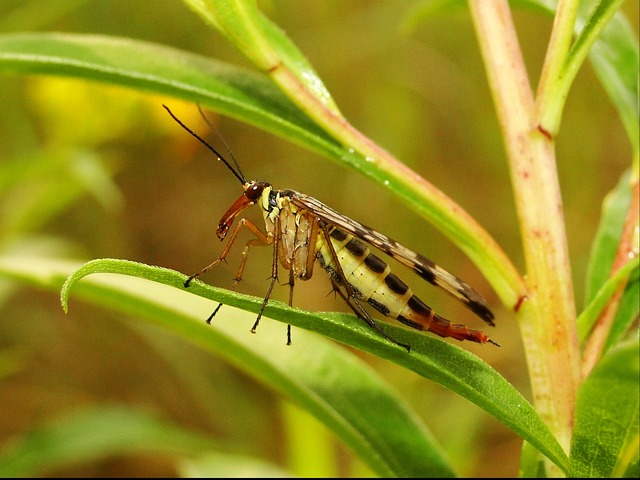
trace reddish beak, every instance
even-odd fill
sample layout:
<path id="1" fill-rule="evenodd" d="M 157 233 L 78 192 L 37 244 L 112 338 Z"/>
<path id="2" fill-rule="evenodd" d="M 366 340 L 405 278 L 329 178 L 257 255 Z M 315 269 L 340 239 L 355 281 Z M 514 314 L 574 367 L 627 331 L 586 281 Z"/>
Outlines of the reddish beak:
<path id="1" fill-rule="evenodd" d="M 254 204 L 254 203 L 243 194 L 236 200 L 222 217 L 218 225 L 216 232 L 217 235 L 220 240 L 224 239 L 233 223 L 236 216 L 246 208 Z"/>

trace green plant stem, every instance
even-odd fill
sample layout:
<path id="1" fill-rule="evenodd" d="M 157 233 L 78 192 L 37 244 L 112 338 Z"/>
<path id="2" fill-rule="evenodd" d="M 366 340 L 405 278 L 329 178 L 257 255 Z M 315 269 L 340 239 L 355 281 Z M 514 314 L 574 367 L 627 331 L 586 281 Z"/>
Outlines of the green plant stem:
<path id="1" fill-rule="evenodd" d="M 575 323 L 576 316 L 561 197 L 556 169 L 553 139 L 539 131 L 533 122 L 535 105 L 508 5 L 507 0 L 469 0 L 470 7 L 506 146 L 523 242 L 526 267 L 527 298 L 519 312 L 519 316 L 535 404 L 540 414 L 565 450 L 569 451 L 576 393 L 579 377 L 579 350 Z M 548 475 L 560 474 L 559 470 L 549 470 Z"/>

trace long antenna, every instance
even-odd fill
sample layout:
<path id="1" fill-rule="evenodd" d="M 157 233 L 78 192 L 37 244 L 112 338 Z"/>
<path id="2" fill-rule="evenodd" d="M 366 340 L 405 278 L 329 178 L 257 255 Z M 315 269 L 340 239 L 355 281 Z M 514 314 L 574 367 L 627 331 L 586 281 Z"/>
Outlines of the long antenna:
<path id="1" fill-rule="evenodd" d="M 246 178 L 238 162 L 228 144 L 225 139 L 221 134 L 216 126 L 212 124 L 203 111 L 200 105 L 201 104 L 197 104 L 198 111 L 209 127 L 213 130 L 224 145 L 228 154 L 232 161 L 238 173 L 244 178 Z"/>
<path id="2" fill-rule="evenodd" d="M 239 168 L 237 172 L 226 159 L 214 148 L 197 134 L 188 127 L 172 113 L 172 112 L 167 106 L 163 104 L 163 106 L 169 114 L 180 126 L 194 137 L 204 145 L 212 152 L 215 154 L 218 160 L 223 162 L 239 181 L 244 185 L 246 182 Z M 235 164 L 235 158 L 234 161 Z"/>

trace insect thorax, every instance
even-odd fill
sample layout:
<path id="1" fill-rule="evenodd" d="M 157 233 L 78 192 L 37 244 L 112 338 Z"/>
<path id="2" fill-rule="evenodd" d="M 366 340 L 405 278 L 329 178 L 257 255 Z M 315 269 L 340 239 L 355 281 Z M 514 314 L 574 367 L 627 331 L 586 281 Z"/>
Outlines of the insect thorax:
<path id="1" fill-rule="evenodd" d="M 314 225 L 315 218 L 308 212 L 297 208 L 291 201 L 291 195 L 289 191 L 280 191 L 269 188 L 269 192 L 264 192 L 261 201 L 265 221 L 265 225 L 268 235 L 279 235 L 278 248 L 278 259 L 285 269 L 291 269 L 295 277 L 305 280 L 311 277 L 313 260 L 315 259 L 315 238 L 317 231 Z M 279 233 L 275 232 L 276 222 L 279 222 Z"/>

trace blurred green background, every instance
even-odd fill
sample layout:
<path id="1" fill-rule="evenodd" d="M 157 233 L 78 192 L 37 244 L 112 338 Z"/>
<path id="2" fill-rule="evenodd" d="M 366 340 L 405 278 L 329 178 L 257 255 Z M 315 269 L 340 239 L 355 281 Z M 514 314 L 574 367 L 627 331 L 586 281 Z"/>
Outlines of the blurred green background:
<path id="1" fill-rule="evenodd" d="M 86 260 L 105 257 L 126 258 L 193 274 L 221 252 L 214 230 L 221 215 L 241 192 L 236 180 L 168 117 L 160 104 L 167 103 L 182 120 L 224 151 L 224 145 L 199 116 L 195 105 L 123 89 L 69 79 L 4 75 L 0 79 L 0 245 L 1 251 Z M 64 316 L 57 295 L 2 281 L 0 285 L 0 354 L 9 359 L 0 373 L 0 449 L 38 426 L 92 406 L 124 405 L 142 409 L 231 447 L 236 452 L 261 458 L 300 476 L 351 476 L 371 474 L 350 451 L 313 419 L 232 366 L 156 329 L 76 301 Z M 504 150 L 468 12 L 465 8 L 424 18 L 415 15 L 415 8 L 429 2 L 383 1 L 317 1 L 260 1 L 261 8 L 305 52 L 349 121 L 464 206 L 496 239 L 520 269 L 523 264 Z M 314 154 L 255 128 L 209 113 L 248 177 L 269 180 L 278 188 L 291 188 L 316 197 L 339 211 L 396 238 L 465 279 L 488 297 L 497 315 L 496 329 L 490 332 L 503 348 L 468 345 L 528 397 L 527 372 L 515 317 L 501 306 L 477 270 L 450 242 L 375 184 Z M 557 155 L 578 306 L 582 302 L 586 264 L 603 196 L 611 190 L 630 161 L 631 148 L 616 113 L 588 64 L 584 67 L 571 90 L 557 143 Z M 125 36 L 165 44 L 248 67 L 248 62 L 179 1 L 0 0 L 0 32 L 57 31 Z M 383 360 L 362 354 L 363 358 L 400 391 L 441 442 L 462 476 L 506 477 L 518 474 L 520 438 L 477 407 L 416 375 Z M 171 454 L 124 453 L 44 472 L 47 476 L 170 476 L 178 474 Z M 515 10 L 515 18 L 531 81 L 539 76 L 552 19 L 538 12 Z M 311 281 L 296 288 L 296 306 L 313 310 L 343 310 L 321 269 Z M 399 271 L 428 302 L 445 316 L 481 328 L 468 312 L 406 271 Z M 271 263 L 270 251 L 253 250 L 240 291 L 263 296 Z M 228 263 L 204 277 L 211 285 L 230 286 L 239 258 L 237 250 Z M 638 2 L 628 1 L 623 8 L 637 33 Z M 286 300 L 288 289 L 279 288 L 273 297 Z M 225 321 L 224 308 L 215 321 Z"/>

